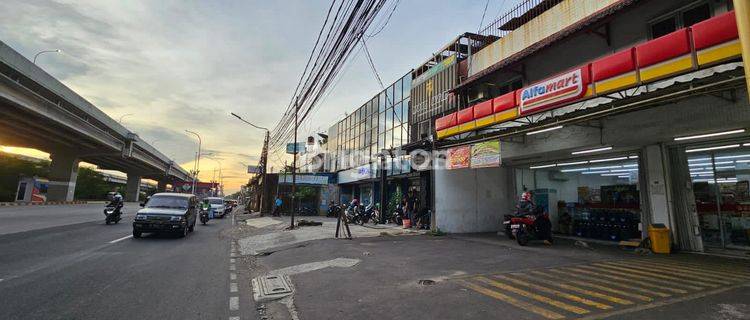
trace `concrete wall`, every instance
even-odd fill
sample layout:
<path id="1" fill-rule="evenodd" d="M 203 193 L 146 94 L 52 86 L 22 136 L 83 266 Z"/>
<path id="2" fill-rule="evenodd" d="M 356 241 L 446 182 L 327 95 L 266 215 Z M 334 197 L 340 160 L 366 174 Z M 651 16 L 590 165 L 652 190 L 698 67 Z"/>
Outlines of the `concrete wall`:
<path id="1" fill-rule="evenodd" d="M 512 185 L 512 175 L 509 168 L 486 168 L 480 169 L 435 170 L 435 211 L 436 227 L 443 231 L 453 233 L 490 232 L 499 230 L 502 216 L 511 211 L 514 205 Z"/>

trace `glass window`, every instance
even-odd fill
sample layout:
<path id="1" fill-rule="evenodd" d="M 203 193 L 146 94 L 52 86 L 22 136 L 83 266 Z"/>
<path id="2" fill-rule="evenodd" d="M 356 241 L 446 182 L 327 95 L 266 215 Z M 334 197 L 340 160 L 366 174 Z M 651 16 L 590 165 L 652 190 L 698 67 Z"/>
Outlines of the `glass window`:
<path id="1" fill-rule="evenodd" d="M 694 25 L 694 24 L 710 18 L 711 16 L 710 7 L 708 3 L 703 4 L 687 10 L 683 12 L 683 27 L 688 27 Z"/>
<path id="2" fill-rule="evenodd" d="M 386 121 L 385 112 L 381 112 L 379 115 L 379 123 L 378 128 L 379 133 L 384 133 L 386 128 Z"/>
<path id="3" fill-rule="evenodd" d="M 409 123 L 410 116 L 410 102 L 411 104 L 410 98 L 406 98 L 408 99 L 405 99 L 402 105 L 403 111 L 403 117 L 402 121 L 405 123 Z"/>
<path id="4" fill-rule="evenodd" d="M 400 78 L 394 85 L 394 103 L 397 102 L 401 101 L 403 96 L 402 93 L 402 81 Z"/>
<path id="5" fill-rule="evenodd" d="M 399 125 L 405 121 L 401 120 L 403 119 L 403 112 L 402 103 L 400 102 L 394 106 L 394 125 Z"/>
<path id="6" fill-rule="evenodd" d="M 403 78 L 403 97 L 406 98 L 410 97 L 411 85 L 411 80 L 412 82 L 411 75 L 408 75 Z"/>
<path id="7" fill-rule="evenodd" d="M 391 108 L 387 109 L 387 110 L 385 114 L 386 118 L 385 122 L 386 130 L 388 130 L 392 129 L 394 120 L 393 119 L 393 109 Z"/>
<path id="8" fill-rule="evenodd" d="M 385 133 L 381 133 L 379 136 L 378 143 L 378 150 L 381 150 L 385 148 Z"/>
<path id="9" fill-rule="evenodd" d="M 386 108 L 386 102 L 385 91 L 384 91 L 380 93 L 379 98 L 379 112 L 384 112 Z"/>
<path id="10" fill-rule="evenodd" d="M 402 140 L 402 127 L 400 126 L 396 126 L 393 131 L 393 143 L 394 147 L 399 147 L 403 144 L 401 138 Z"/>
<path id="11" fill-rule="evenodd" d="M 652 24 L 651 26 L 652 38 L 657 38 L 670 33 L 676 31 L 677 27 L 676 16 L 671 17 L 667 18 Z"/>
<path id="12" fill-rule="evenodd" d="M 386 132 L 384 144 L 384 148 L 389 149 L 393 148 L 393 130 L 388 130 Z"/>
<path id="13" fill-rule="evenodd" d="M 377 113 L 373 115 L 371 119 L 371 129 L 377 133 L 378 123 L 378 118 L 379 114 Z"/>

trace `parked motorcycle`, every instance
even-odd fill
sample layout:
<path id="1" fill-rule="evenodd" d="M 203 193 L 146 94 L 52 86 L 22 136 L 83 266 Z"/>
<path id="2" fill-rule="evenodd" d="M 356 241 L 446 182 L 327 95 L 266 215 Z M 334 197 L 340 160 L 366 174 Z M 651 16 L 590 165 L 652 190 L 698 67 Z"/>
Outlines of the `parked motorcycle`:
<path id="1" fill-rule="evenodd" d="M 379 206 L 376 204 L 371 204 L 369 205 L 363 209 L 362 219 L 360 220 L 360 224 L 365 224 L 363 223 L 371 222 L 374 224 L 378 224 L 380 221 L 380 213 Z"/>
<path id="2" fill-rule="evenodd" d="M 326 217 L 337 217 L 341 211 L 342 210 L 341 206 L 331 203 L 330 205 L 329 203 L 328 209 L 326 213 Z"/>
<path id="3" fill-rule="evenodd" d="M 348 223 L 353 224 L 363 224 L 361 223 L 362 217 L 362 209 L 360 205 L 356 205 L 358 206 L 348 206 L 345 210 L 345 215 L 348 222 Z"/>
<path id="4" fill-rule="evenodd" d="M 109 203 L 105 208 L 103 212 L 105 216 L 105 224 L 109 225 L 111 223 L 117 223 L 121 220 L 122 208 L 122 204 L 115 204 Z"/>
<path id="5" fill-rule="evenodd" d="M 527 245 L 530 240 L 546 240 L 551 243 L 553 240 L 551 230 L 551 224 L 548 213 L 543 211 L 542 207 L 536 207 L 533 212 L 510 215 L 504 215 L 504 222 L 506 235 L 511 239 L 515 239 L 519 245 L 523 246 Z"/>

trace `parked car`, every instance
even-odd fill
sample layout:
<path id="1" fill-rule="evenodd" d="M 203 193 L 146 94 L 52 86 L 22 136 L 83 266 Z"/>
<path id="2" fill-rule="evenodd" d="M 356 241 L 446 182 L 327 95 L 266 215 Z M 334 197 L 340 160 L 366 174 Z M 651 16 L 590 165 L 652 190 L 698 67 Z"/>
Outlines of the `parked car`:
<path id="1" fill-rule="evenodd" d="M 227 214 L 226 210 L 226 206 L 224 202 L 224 199 L 220 197 L 208 197 L 204 199 L 208 199 L 212 210 L 214 211 L 214 217 L 217 218 L 222 218 Z"/>
<path id="2" fill-rule="evenodd" d="M 146 203 L 142 204 L 143 208 L 138 211 L 133 222 L 133 238 L 140 238 L 143 233 L 176 233 L 183 237 L 194 230 L 200 207 L 197 197 L 191 194 L 171 193 L 156 193 Z"/>

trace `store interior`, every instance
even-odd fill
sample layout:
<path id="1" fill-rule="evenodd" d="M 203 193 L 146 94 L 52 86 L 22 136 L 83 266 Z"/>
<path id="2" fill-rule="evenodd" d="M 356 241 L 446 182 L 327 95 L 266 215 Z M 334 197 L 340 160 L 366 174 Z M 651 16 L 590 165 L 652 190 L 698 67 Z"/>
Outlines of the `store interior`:
<path id="1" fill-rule="evenodd" d="M 537 206 L 541 206 L 549 212 L 554 233 L 598 240 L 616 241 L 640 238 L 639 224 L 641 219 L 638 155 L 633 154 L 625 154 L 563 160 L 553 163 L 538 164 L 515 169 L 517 195 L 527 190 L 532 191 Z"/>

